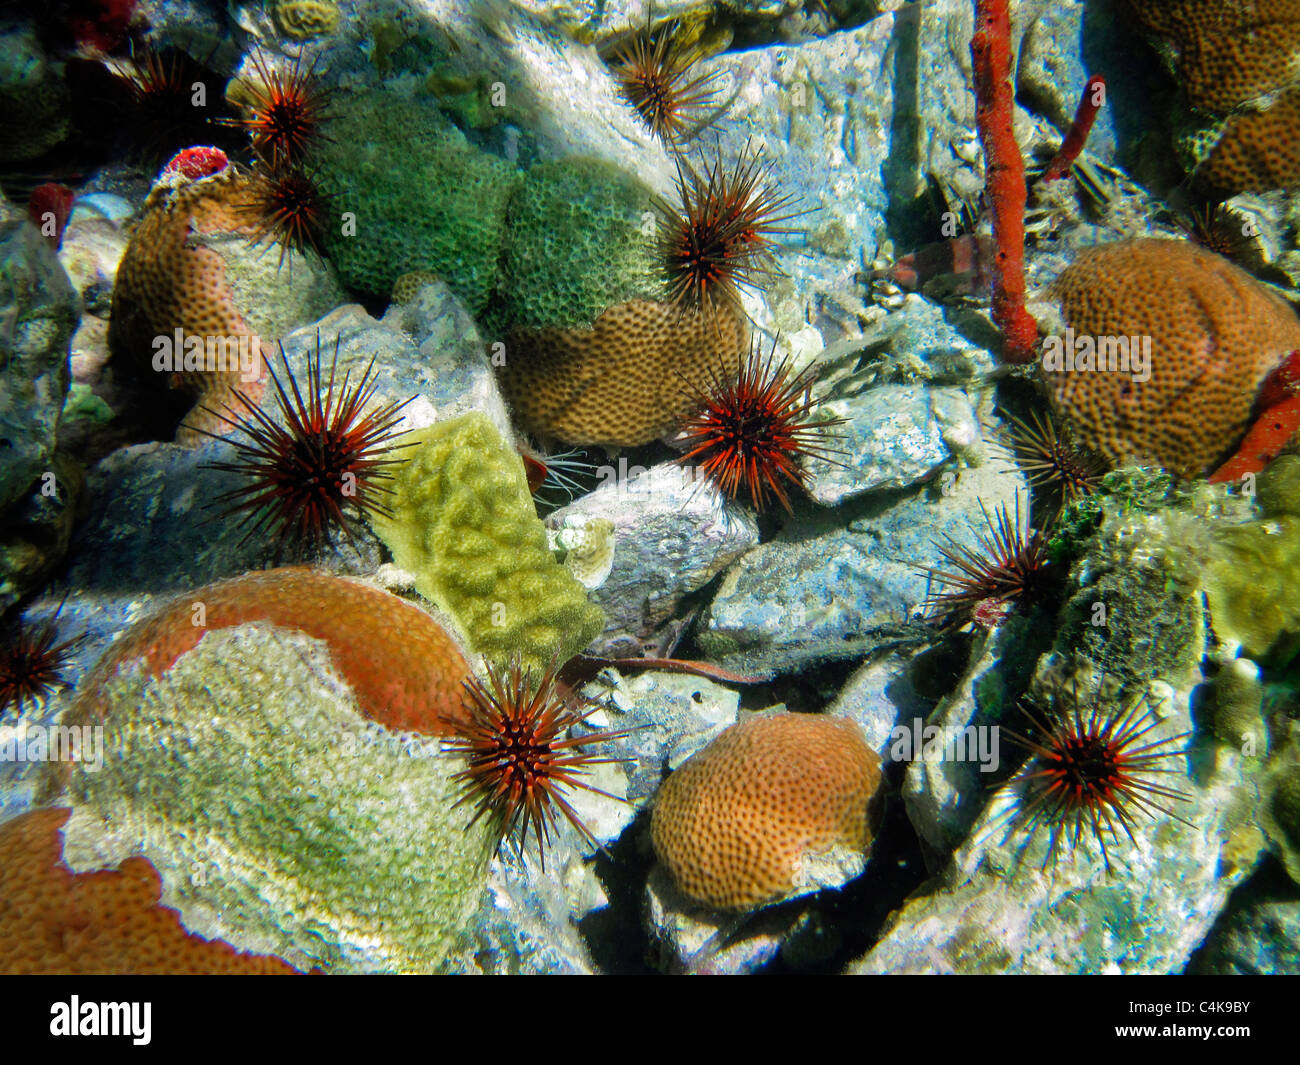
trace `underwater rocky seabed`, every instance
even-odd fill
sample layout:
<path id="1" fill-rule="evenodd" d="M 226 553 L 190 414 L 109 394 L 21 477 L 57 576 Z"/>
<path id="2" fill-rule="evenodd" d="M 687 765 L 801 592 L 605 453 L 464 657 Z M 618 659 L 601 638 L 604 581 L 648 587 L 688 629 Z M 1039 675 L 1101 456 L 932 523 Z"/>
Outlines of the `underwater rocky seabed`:
<path id="1" fill-rule="evenodd" d="M 604 447 L 634 420 L 619 399 L 530 442 L 545 452 L 583 446 L 577 489 L 539 494 L 544 545 L 515 450 L 552 378 L 498 374 L 492 347 L 512 327 L 551 337 L 658 292 L 646 212 L 678 198 L 673 157 L 620 98 L 611 67 L 616 45 L 646 24 L 647 4 L 524 0 L 148 0 L 85 10 L 132 10 L 135 23 L 98 43 L 180 47 L 208 68 L 218 100 L 236 73 L 305 56 L 333 97 L 312 173 L 360 226 L 357 238 L 324 234 L 324 257 L 252 245 L 236 225 L 207 237 L 224 265 L 226 331 L 279 339 L 300 384 L 317 341 L 356 379 L 373 359 L 376 405 L 407 400 L 401 428 L 420 431 L 417 458 L 395 475 L 391 517 L 332 538 L 312 564 L 431 610 L 466 649 L 504 654 L 481 610 L 487 598 L 556 634 L 550 653 L 699 660 L 752 682 L 645 667 L 603 667 L 582 691 L 600 707 L 583 727 L 620 730 L 590 780 L 622 802 L 574 789 L 570 799 L 603 851 L 562 822 L 542 864 L 494 843 L 455 801 L 456 760 L 399 715 L 389 729 L 363 715 L 358 669 L 396 676 L 414 712 L 435 701 L 423 684 L 460 653 L 358 588 L 285 595 L 302 622 L 240 624 L 239 609 L 162 672 L 91 670 L 135 623 L 212 582 L 299 559 L 208 504 L 239 482 L 211 464 L 238 460 L 230 439 L 173 441 L 175 396 L 136 394 L 109 349 L 116 285 L 129 284 L 147 319 L 178 266 L 161 252 L 123 280 L 117 267 L 149 215 L 161 250 L 169 232 L 145 197 L 162 161 L 190 144 L 218 143 L 250 162 L 229 126 L 173 144 L 103 134 L 121 115 L 48 15 L 2 23 L 0 100 L 25 116 L 0 145 L 0 337 L 7 363 L 0 395 L 0 600 L 30 627 L 52 618 L 71 647 L 62 689 L 21 713 L 28 725 L 104 720 L 102 769 L 2 762 L 2 820 L 44 805 L 68 807 L 62 858 L 76 874 L 145 857 L 187 932 L 308 971 L 1274 973 L 1300 971 L 1300 676 L 1300 458 L 1285 453 L 1247 481 L 1206 482 L 1244 434 L 1262 371 L 1231 395 L 1243 409 L 1220 430 L 1223 392 L 1179 407 L 1199 377 L 1132 431 L 1176 469 L 1196 443 L 1178 480 L 1149 463 L 1111 473 L 1053 523 L 1048 492 L 1019 469 L 1004 439 L 1010 420 L 1043 408 L 1028 368 L 1002 365 L 983 269 L 908 281 L 899 259 L 973 224 L 985 185 L 973 87 L 970 1 L 660 0 L 654 15 L 693 35 L 721 94 L 711 127 L 683 145 L 694 167 L 760 150 L 776 187 L 809 213 L 788 224 L 775 274 L 742 296 L 756 334 L 817 376 L 818 412 L 837 418 L 835 463 L 808 457 L 788 514 L 683 478 L 666 432 Z M 1030 310 L 1044 314 L 1051 284 L 1086 248 L 1145 237 L 1184 242 L 1197 199 L 1194 118 L 1221 132 L 1237 102 L 1187 108 L 1196 80 L 1127 0 L 1013 3 L 1018 145 L 1031 166 L 1055 155 L 1090 73 L 1105 72 L 1108 93 L 1073 176 L 1031 193 L 1026 254 Z M 762 776 L 779 805 L 756 830 L 760 851 L 822 800 L 789 794 L 771 755 L 841 767 L 840 733 L 880 755 L 880 773 L 843 770 L 870 811 L 871 848 L 794 856 L 792 897 L 764 906 L 714 910 L 683 895 L 651 845 L 651 810 L 666 781 L 734 724 L 786 710 L 834 727 L 755 754 L 742 744 L 715 758 L 719 808 L 751 817 L 725 782 Z M 1030 727 L 1016 708 L 1121 686 L 1159 718 L 1152 738 L 1190 737 L 1159 783 L 1182 795 L 1099 847 L 1089 831 L 1055 848 L 1017 812 L 1025 753 L 1002 735 L 1000 767 L 892 759 L 895 725 Z M 961 549 L 985 552 L 986 515 L 1031 511 L 1057 583 L 1047 597 L 954 626 L 934 621 L 935 578 Z M 1246 268 L 1279 299 L 1298 298 L 1300 203 L 1294 188 L 1243 179 L 1226 209 L 1249 223 Z M 637 390 L 674 387 L 628 311 L 601 356 Z M 58 252 L 25 219 L 31 190 L 51 179 L 77 192 Z M 742 880 L 771 855 L 719 858 L 687 828 L 684 867 Z M 439 560 L 469 543 L 500 584 L 478 592 Z M 1300 9 L 1284 25 L 1275 92 L 1296 94 Z M 1064 395 L 1055 406 L 1104 454 L 1108 417 Z M 361 648 L 373 667 L 342 666 L 334 640 Z"/>

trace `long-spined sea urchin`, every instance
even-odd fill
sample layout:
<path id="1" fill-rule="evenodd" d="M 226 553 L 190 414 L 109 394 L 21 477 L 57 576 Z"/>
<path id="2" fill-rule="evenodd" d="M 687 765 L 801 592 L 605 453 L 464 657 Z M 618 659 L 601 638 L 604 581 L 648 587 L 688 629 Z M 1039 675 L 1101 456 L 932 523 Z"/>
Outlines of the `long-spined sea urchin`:
<path id="1" fill-rule="evenodd" d="M 225 504 L 223 515 L 242 515 L 248 527 L 244 540 L 262 531 L 275 533 L 278 554 L 290 536 L 313 552 L 323 547 L 330 529 L 339 527 L 351 541 L 354 530 L 345 510 L 351 505 L 357 512 L 390 515 L 380 496 L 391 491 L 382 481 L 390 476 L 384 468 L 398 460 L 383 457 L 403 444 L 392 445 L 401 410 L 410 400 L 389 402 L 365 413 L 377 387 L 373 358 L 356 384 L 350 384 L 350 371 L 338 382 L 336 374 L 341 337 L 336 339 L 328 382 L 323 381 L 320 338 L 317 333 L 314 353 L 308 356 L 305 399 L 280 344 L 284 382 L 268 361 L 266 365 L 276 389 L 279 420 L 257 407 L 256 403 L 236 389 L 235 396 L 250 413 L 236 416 L 228 405 L 223 412 L 202 408 L 248 438 L 234 443 L 239 461 L 212 463 L 210 467 L 242 475 L 248 483 L 220 494 L 213 504 Z"/>
<path id="2" fill-rule="evenodd" d="M 1057 859 L 1062 842 L 1076 850 L 1084 831 L 1091 833 L 1100 846 L 1107 871 L 1112 871 L 1107 836 L 1118 843 L 1120 829 L 1135 843 L 1136 816 L 1163 814 L 1188 824 L 1166 804 L 1191 799 L 1188 794 L 1157 782 L 1154 777 L 1174 771 L 1160 763 L 1187 753 L 1178 744 L 1190 734 L 1161 738 L 1150 738 L 1161 721 L 1145 695 L 1108 710 L 1095 700 L 1085 713 L 1077 689 L 1072 694 L 1072 707 L 1058 718 L 1044 718 L 1025 702 L 1020 709 L 1033 726 L 1036 738 L 1002 729 L 1013 742 L 1031 752 L 1033 760 L 1007 785 L 1021 792 L 1015 823 L 1027 828 L 1030 838 L 1042 827 L 1051 833 L 1042 868 Z"/>
<path id="3" fill-rule="evenodd" d="M 739 306 L 741 288 L 756 288 L 760 282 L 781 274 L 774 252 L 781 245 L 776 238 L 802 231 L 781 224 L 810 213 L 808 209 L 792 210 L 797 197 L 780 191 L 759 151 L 747 148 L 729 171 L 719 153 L 699 171 L 677 157 L 677 187 L 680 211 L 659 203 L 658 253 L 666 279 L 670 301 L 683 312 L 711 310 L 718 304 Z"/>
<path id="4" fill-rule="evenodd" d="M 679 25 L 671 23 L 654 34 L 648 26 L 619 48 L 614 57 L 614 74 L 621 95 L 631 105 L 650 132 L 670 147 L 677 147 L 706 128 L 717 105 L 719 70 L 700 75 L 696 70 L 698 56 L 693 49 L 682 45 Z"/>
<path id="5" fill-rule="evenodd" d="M 783 481 L 805 488 L 807 477 L 799 461 L 804 456 L 835 462 L 836 450 L 828 446 L 828 429 L 845 421 L 835 417 L 814 418 L 813 411 L 818 402 L 812 395 L 815 365 L 793 375 L 788 357 L 775 362 L 776 341 L 765 357 L 755 341 L 732 378 L 714 369 L 704 387 L 697 385 L 701 408 L 681 427 L 689 450 L 677 460 L 684 465 L 694 461 L 701 472 L 732 500 L 745 489 L 756 511 L 762 511 L 773 496 L 788 511 L 792 509 Z"/>
<path id="6" fill-rule="evenodd" d="M 567 788 L 579 788 L 618 801 L 623 800 L 581 779 L 593 766 L 619 762 L 623 759 L 599 756 L 588 748 L 625 735 L 631 730 L 599 731 L 583 736 L 568 735 L 571 728 L 586 721 L 599 707 L 580 712 L 568 706 L 559 690 L 556 670 L 548 669 L 537 679 L 514 658 L 503 670 L 488 663 L 486 683 L 474 676 L 465 680 L 465 690 L 473 724 L 459 727 L 460 735 L 443 743 L 444 751 L 464 756 L 469 765 L 454 778 L 463 788 L 457 805 L 473 802 L 475 822 L 486 816 L 491 819 L 501 843 L 511 839 L 522 856 L 531 830 L 542 866 L 560 815 L 567 819 L 588 844 L 597 849 L 601 846 L 564 794 Z"/>

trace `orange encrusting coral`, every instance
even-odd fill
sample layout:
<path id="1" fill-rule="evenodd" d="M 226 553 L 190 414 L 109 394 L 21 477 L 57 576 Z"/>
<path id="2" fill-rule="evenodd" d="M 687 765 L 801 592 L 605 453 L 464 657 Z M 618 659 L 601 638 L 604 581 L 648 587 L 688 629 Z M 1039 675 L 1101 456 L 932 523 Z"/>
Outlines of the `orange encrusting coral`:
<path id="1" fill-rule="evenodd" d="M 363 714 L 389 729 L 448 735 L 472 720 L 464 702 L 462 685 L 471 668 L 453 637 L 427 613 L 395 596 L 359 581 L 334 576 L 303 567 L 286 567 L 246 575 L 194 590 L 128 630 L 110 649 L 84 685 L 73 711 L 74 718 L 99 717 L 95 694 L 120 666 L 140 658 L 151 676 L 160 677 L 184 653 L 194 648 L 206 631 L 261 621 L 302 632 L 327 644 L 336 667 L 352 689 Z"/>
<path id="2" fill-rule="evenodd" d="M 32 810 L 0 825 L 0 971 L 9 974 L 205 974 L 290 975 L 299 971 L 275 956 L 241 953 L 222 940 L 208 940 L 184 930 L 177 911 L 159 904 L 163 884 L 153 865 L 143 857 L 131 856 L 114 869 L 74 874 L 63 861 L 61 831 L 71 813 L 66 807 Z"/>
<path id="3" fill-rule="evenodd" d="M 744 911 L 784 897 L 796 889 L 808 858 L 842 847 L 864 855 L 872 837 L 867 807 L 881 780 L 879 759 L 853 721 L 813 714 L 774 713 L 756 716 L 730 727 L 668 777 L 657 796 L 650 829 L 655 850 L 684 895 L 720 910 Z"/>

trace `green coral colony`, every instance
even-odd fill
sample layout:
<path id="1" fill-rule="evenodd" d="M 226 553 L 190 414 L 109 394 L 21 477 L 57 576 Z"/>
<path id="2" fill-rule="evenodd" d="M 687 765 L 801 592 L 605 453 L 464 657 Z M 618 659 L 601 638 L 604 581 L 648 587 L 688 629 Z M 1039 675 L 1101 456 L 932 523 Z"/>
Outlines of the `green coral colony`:
<path id="1" fill-rule="evenodd" d="M 399 972 L 1300 972 L 1300 435 L 1300 0 L 1169 2 L 1045 5 L 1009 0 L 873 3 L 459 4 L 443 0 L 91 0 L 0 17 L 0 504 L 0 914 L 0 970 Z"/>

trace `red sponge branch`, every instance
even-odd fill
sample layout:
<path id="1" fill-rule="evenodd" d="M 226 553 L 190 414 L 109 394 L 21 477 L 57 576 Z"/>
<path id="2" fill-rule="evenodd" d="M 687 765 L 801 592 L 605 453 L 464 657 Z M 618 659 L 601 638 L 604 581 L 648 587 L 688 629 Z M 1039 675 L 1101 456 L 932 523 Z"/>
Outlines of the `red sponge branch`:
<path id="1" fill-rule="evenodd" d="M 1059 150 L 1042 175 L 1042 181 L 1050 181 L 1065 177 L 1084 147 L 1098 112 L 1105 101 L 1106 82 L 1101 74 L 1090 76 L 1086 84 L 1073 122 Z"/>
<path id="2" fill-rule="evenodd" d="M 1004 338 L 1003 361 L 1026 364 L 1035 358 L 1038 336 L 1037 324 L 1025 307 L 1024 250 L 1024 214 L 1027 196 L 1023 160 L 1014 136 L 1014 94 L 1011 82 L 1011 42 L 1009 0 L 975 0 L 975 30 L 971 43 L 975 87 L 977 132 L 985 155 L 986 191 L 995 246 L 992 315 Z"/>

